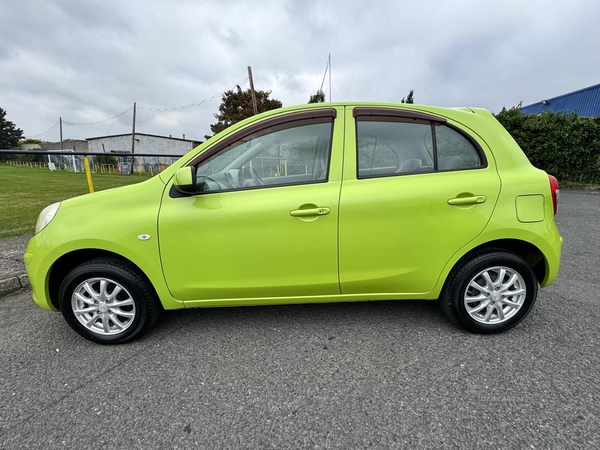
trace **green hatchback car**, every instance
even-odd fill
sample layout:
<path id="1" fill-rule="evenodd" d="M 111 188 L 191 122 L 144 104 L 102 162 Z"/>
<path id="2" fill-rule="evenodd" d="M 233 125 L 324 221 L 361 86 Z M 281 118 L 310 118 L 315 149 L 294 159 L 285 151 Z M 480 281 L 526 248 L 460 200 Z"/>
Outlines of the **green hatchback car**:
<path id="1" fill-rule="evenodd" d="M 278 109 L 246 119 L 205 142 L 158 175 L 143 183 L 73 198 L 43 209 L 24 257 L 36 304 L 47 310 L 60 311 L 74 331 L 92 341 L 106 344 L 128 342 L 150 329 L 163 309 L 410 299 L 437 300 L 450 319 L 464 329 L 482 334 L 506 331 L 525 318 L 533 306 L 539 289 L 556 280 L 563 241 L 555 225 L 559 188 L 555 178 L 533 167 L 511 136 L 487 110 L 468 108 L 443 108 L 402 104 L 331 103 Z"/>

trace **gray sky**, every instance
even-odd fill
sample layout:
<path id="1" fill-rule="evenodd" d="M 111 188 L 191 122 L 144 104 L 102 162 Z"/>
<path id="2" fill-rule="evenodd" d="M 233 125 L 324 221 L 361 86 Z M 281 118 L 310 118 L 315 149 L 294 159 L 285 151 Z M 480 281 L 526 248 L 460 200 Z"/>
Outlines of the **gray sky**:
<path id="1" fill-rule="evenodd" d="M 58 126 L 45 133 L 61 117 L 69 123 L 99 122 L 133 107 L 134 100 L 142 108 L 170 108 L 208 99 L 246 79 L 248 64 L 253 68 L 256 89 L 273 91 L 271 96 L 282 101 L 285 106 L 306 103 L 321 85 L 329 52 L 332 59 L 332 101 L 399 101 L 413 88 L 416 103 L 443 106 L 480 106 L 495 112 L 523 101 L 524 105 L 600 83 L 600 2 L 596 0 L 549 1 L 531 0 L 438 0 L 357 1 L 345 0 L 252 0 L 168 0 L 0 0 L 0 106 L 27 137 L 58 141 Z M 162 112 L 138 109 L 137 132 L 201 139 L 207 133 L 220 103 L 220 95 L 211 101 L 177 111 Z M 64 125 L 64 138 L 81 138 L 131 132 L 132 111 L 97 125 Z"/>

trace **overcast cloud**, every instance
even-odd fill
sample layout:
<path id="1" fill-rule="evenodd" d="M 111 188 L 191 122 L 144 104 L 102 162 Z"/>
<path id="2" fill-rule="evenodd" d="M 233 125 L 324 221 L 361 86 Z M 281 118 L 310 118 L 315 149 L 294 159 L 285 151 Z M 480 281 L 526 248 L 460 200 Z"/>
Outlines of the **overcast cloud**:
<path id="1" fill-rule="evenodd" d="M 72 123 L 98 122 L 131 108 L 134 102 L 145 108 L 166 108 L 184 105 L 212 97 L 246 79 L 248 65 L 252 66 L 256 89 L 268 90 L 286 106 L 306 103 L 321 85 L 329 52 L 332 60 L 332 101 L 399 101 L 414 88 L 416 103 L 444 106 L 480 106 L 495 112 L 523 101 L 524 105 L 600 83 L 600 2 L 594 0 L 549 1 L 531 0 L 382 1 L 220 0 L 189 1 L 127 0 L 0 0 L 0 107 L 7 111 L 7 118 L 24 130 L 25 136 L 58 141 L 58 127 L 40 135 L 61 118 Z M 220 102 L 220 98 L 172 113 L 138 109 L 137 132 L 202 139 L 209 131 Z M 96 125 L 65 125 L 64 138 L 81 138 L 131 132 L 132 112 Z"/>

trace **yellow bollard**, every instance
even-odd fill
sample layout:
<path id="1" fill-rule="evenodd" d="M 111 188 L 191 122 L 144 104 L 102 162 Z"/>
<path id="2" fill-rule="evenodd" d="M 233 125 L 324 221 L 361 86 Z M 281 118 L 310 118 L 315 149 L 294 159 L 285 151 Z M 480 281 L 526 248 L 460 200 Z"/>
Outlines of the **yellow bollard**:
<path id="1" fill-rule="evenodd" d="M 89 189 L 90 193 L 94 193 L 94 190 L 91 173 L 90 171 L 89 160 L 87 156 L 84 156 L 84 166 L 88 184 Z"/>

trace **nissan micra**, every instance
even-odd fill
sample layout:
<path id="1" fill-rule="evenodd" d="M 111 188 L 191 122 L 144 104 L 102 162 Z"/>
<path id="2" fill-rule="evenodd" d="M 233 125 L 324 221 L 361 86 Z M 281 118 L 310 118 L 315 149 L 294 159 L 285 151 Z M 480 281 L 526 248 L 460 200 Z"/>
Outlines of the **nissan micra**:
<path id="1" fill-rule="evenodd" d="M 402 104 L 359 104 L 333 103 L 277 109 L 246 119 L 205 142 L 158 175 L 142 183 L 81 196 L 48 206 L 42 211 L 24 256 L 35 302 L 44 309 L 61 312 L 70 326 L 81 336 L 102 344 L 122 343 L 138 337 L 152 327 L 163 309 L 410 299 L 437 300 L 448 317 L 461 328 L 478 333 L 502 333 L 522 321 L 532 309 L 539 289 L 554 282 L 559 268 L 562 240 L 555 224 L 559 187 L 555 178 L 533 167 L 512 137 L 487 110 L 470 108 L 442 108 Z"/>

